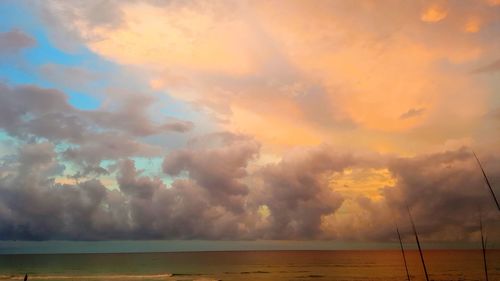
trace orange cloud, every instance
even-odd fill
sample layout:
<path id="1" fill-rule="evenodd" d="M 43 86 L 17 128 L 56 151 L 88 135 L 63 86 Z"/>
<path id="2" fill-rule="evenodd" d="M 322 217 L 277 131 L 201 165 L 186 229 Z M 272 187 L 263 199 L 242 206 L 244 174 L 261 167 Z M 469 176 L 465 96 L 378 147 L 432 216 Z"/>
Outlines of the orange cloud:
<path id="1" fill-rule="evenodd" d="M 500 5 L 500 0 L 487 0 L 487 3 L 492 6 L 495 6 Z"/>
<path id="2" fill-rule="evenodd" d="M 319 2 L 313 5 L 302 1 L 272 2 L 203 3 L 193 2 L 173 3 L 166 7 L 144 4 L 121 4 L 123 23 L 112 28 L 92 26 L 79 19 L 77 26 L 83 34 L 97 34 L 100 39 L 87 42 L 92 51 L 122 64 L 139 67 L 152 89 L 167 91 L 169 95 L 190 102 L 214 116 L 220 127 L 252 135 L 274 150 L 297 145 L 311 145 L 326 142 L 349 148 L 394 152 L 405 154 L 423 151 L 448 140 L 468 138 L 472 129 L 486 111 L 491 90 L 475 77 L 467 74 L 467 67 L 478 60 L 493 56 L 496 50 L 491 42 L 474 40 L 465 33 L 476 33 L 496 20 L 488 9 L 488 3 L 469 4 L 424 2 L 404 2 L 396 4 L 382 1 L 376 5 L 370 2 Z M 417 118 L 399 118 L 412 108 L 426 108 Z M 420 21 L 431 23 L 442 22 L 431 28 Z M 453 125 L 458 122 L 465 125 L 459 128 Z M 403 149 L 409 143 L 413 143 L 411 148 Z"/>
<path id="3" fill-rule="evenodd" d="M 476 17 L 473 17 L 468 19 L 464 27 L 464 31 L 468 33 L 475 33 L 479 31 L 481 27 L 481 23 L 480 19 Z"/>
<path id="4" fill-rule="evenodd" d="M 442 7 L 435 5 L 432 6 L 428 8 L 422 13 L 421 18 L 422 21 L 431 23 L 438 22 L 446 18 L 448 14 L 448 12 Z"/>

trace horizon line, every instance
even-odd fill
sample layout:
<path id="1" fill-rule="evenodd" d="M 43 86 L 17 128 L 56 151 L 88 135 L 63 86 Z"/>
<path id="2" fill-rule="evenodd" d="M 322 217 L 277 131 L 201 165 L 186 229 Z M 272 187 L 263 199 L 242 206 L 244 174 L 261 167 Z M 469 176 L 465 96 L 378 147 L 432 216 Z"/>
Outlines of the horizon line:
<path id="1" fill-rule="evenodd" d="M 393 242 L 357 242 L 323 241 L 272 240 L 238 241 L 219 240 L 215 241 L 205 240 L 117 240 L 83 241 L 54 240 L 42 241 L 28 241 L 24 240 L 10 241 L 0 241 L 0 255 L 35 254 L 114 254 L 167 253 L 200 252 L 241 252 L 264 251 L 369 251 L 398 250 L 399 243 Z M 481 244 L 472 242 L 423 242 L 424 251 L 449 250 L 481 250 Z M 416 242 L 405 242 L 405 250 L 417 250 Z M 500 250 L 497 244 L 492 243 L 487 250 L 492 251 Z"/>

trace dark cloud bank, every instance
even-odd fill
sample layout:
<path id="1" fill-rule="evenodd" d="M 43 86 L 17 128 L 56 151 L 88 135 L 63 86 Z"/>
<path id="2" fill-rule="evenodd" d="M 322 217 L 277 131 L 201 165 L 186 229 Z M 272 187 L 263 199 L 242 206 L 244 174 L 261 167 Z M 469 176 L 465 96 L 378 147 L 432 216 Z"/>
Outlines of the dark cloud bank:
<path id="1" fill-rule="evenodd" d="M 327 145 L 290 151 L 278 162 L 264 165 L 255 165 L 260 153 L 260 144 L 250 137 L 228 133 L 220 133 L 199 137 L 182 148 L 166 153 L 163 163 L 163 173 L 174 178 L 168 185 L 159 178 L 144 175 L 129 157 L 158 155 L 158 148 L 143 141 L 144 137 L 166 132 L 184 132 L 193 127 L 191 123 L 178 120 L 155 123 L 146 114 L 152 100 L 130 97 L 121 101 L 111 110 L 80 111 L 71 106 L 62 92 L 30 86 L 12 87 L 0 84 L 0 128 L 18 142 L 18 153 L 0 159 L 0 240 L 34 240 L 57 239 L 82 240 L 140 239 L 331 239 L 365 241 L 394 241 L 394 223 L 399 224 L 407 237 L 411 238 L 405 213 L 405 204 L 409 205 L 424 239 L 439 241 L 471 241 L 477 238 L 479 208 L 492 238 L 498 233 L 498 216 L 469 148 L 408 158 L 344 154 Z M 352 199 L 337 191 L 331 182 L 347 168 L 368 169 L 386 167 L 397 181 L 395 186 L 379 187 L 382 199 L 374 200 L 360 195 Z M 325 228 L 323 221 L 338 211 L 347 200 L 353 200 L 360 210 L 352 214 L 349 220 L 338 221 Z M 58 184 L 54 179 L 64 171 L 67 162 L 78 166 L 81 180 L 72 184 Z M 114 160 L 118 187 L 114 189 L 108 188 L 99 180 L 99 175 L 112 173 L 101 166 L 102 160 Z M 490 156 L 482 159 L 494 185 L 500 183 L 500 159 Z"/>

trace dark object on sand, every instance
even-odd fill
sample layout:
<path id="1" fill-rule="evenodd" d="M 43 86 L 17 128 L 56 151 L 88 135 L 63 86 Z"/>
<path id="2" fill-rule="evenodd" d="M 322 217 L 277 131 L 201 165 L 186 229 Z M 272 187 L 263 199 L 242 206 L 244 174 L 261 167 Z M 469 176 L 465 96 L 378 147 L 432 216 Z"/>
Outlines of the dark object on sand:
<path id="1" fill-rule="evenodd" d="M 28 279 L 28 274 L 25 274 L 24 279 L 24 281 L 27 281 Z"/>
<path id="2" fill-rule="evenodd" d="M 477 161 L 478 164 L 481 170 L 485 181 L 495 202 L 498 209 L 500 212 L 500 205 L 495 194 L 491 185 L 488 178 L 487 177 L 485 172 L 480 161 L 477 156 L 474 152 L 472 152 Z"/>
<path id="3" fill-rule="evenodd" d="M 404 250 L 402 241 L 398 227 L 396 227 L 396 229 L 398 237 L 400 243 L 401 249 L 402 254 L 405 268 L 406 269 L 407 279 L 409 281 L 411 281 L 407 265 L 407 263 Z"/>
<path id="4" fill-rule="evenodd" d="M 416 229 L 410 210 L 408 206 L 406 206 L 410 220 L 416 240 L 420 256 L 424 271 L 425 275 L 427 281 L 429 281 L 429 279 L 425 262 L 422 250 L 420 244 L 418 236 Z"/>

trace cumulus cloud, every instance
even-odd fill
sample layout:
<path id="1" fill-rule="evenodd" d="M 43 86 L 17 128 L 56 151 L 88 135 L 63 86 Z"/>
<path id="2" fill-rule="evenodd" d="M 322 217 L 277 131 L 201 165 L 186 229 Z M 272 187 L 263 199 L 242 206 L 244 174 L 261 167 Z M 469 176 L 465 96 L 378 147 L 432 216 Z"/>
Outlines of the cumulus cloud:
<path id="1" fill-rule="evenodd" d="M 402 211 L 406 202 L 411 209 L 415 218 L 419 222 L 421 234 L 442 238 L 462 240 L 472 239 L 471 235 L 477 231 L 478 217 L 481 208 L 485 221 L 491 225 L 495 225 L 496 214 L 492 200 L 488 193 L 483 181 L 479 168 L 472 157 L 470 149 L 464 148 L 458 150 L 415 157 L 411 159 L 396 159 L 389 164 L 389 168 L 399 183 L 393 188 L 386 188 L 383 192 L 388 204 Z M 488 165 L 491 179 L 497 182 L 499 178 L 498 169 L 498 159 L 489 158 Z M 454 229 L 448 233 L 448 229 Z"/>
<path id="2" fill-rule="evenodd" d="M 0 178 L 0 230 L 2 239 L 23 239 L 34 240 L 71 238 L 76 239 L 90 239 L 96 236 L 96 224 L 102 220 L 106 220 L 104 207 L 100 204 L 108 191 L 104 186 L 97 181 L 85 182 L 78 186 L 60 185 L 54 183 L 53 178 L 59 171 L 53 170 L 57 165 L 56 154 L 53 147 L 49 142 L 27 145 L 21 148 L 19 152 L 18 170 Z M 112 231 L 111 227 L 103 230 L 104 231 Z M 98 214 L 100 206 L 103 212 Z"/>
<path id="3" fill-rule="evenodd" d="M 118 175 L 119 190 L 110 190 L 97 180 L 91 180 L 75 185 L 55 183 L 52 177 L 55 173 L 47 173 L 56 162 L 55 154 L 48 142 L 24 147 L 19 151 L 20 165 L 16 171 L 0 178 L 0 237 L 4 239 L 35 240 L 58 239 L 90 240 L 115 239 L 192 238 L 231 238 L 238 237 L 239 218 L 210 203 L 203 194 L 205 190 L 193 182 L 180 180 L 176 181 L 171 187 L 167 188 L 160 179 L 141 176 L 136 169 L 133 161 L 125 160 L 121 162 Z"/>
<path id="4" fill-rule="evenodd" d="M 352 203 L 358 205 L 360 209 L 358 213 L 349 217 L 348 221 L 336 221 L 339 225 L 339 231 L 335 232 L 340 238 L 358 240 L 374 240 L 385 241 L 393 239 L 396 223 L 407 238 L 412 238 L 412 231 L 408 222 L 406 206 L 410 208 L 419 232 L 425 241 L 474 241 L 478 238 L 479 217 L 482 212 L 484 224 L 488 225 L 489 237 L 496 237 L 500 231 L 498 224 L 498 213 L 485 185 L 479 168 L 469 148 L 462 148 L 457 150 L 413 157 L 387 159 L 388 169 L 396 180 L 396 184 L 392 186 L 380 186 L 381 199 L 372 199 L 366 196 L 359 195 Z M 500 182 L 499 161 L 496 157 L 486 157 L 487 174 L 494 183 Z"/>
<path id="5" fill-rule="evenodd" d="M 267 238 L 298 239 L 314 237 L 320 233 L 321 216 L 335 212 L 342 202 L 340 195 L 328 188 L 327 176 L 334 171 L 339 171 L 351 163 L 350 157 L 331 154 L 322 148 L 297 152 L 277 164 L 264 167 L 255 174 L 247 172 L 248 163 L 258 151 L 258 145 L 247 137 L 228 134 L 219 134 L 205 137 L 219 142 L 217 147 L 177 151 L 166 157 L 164 167 L 167 172 L 175 174 L 185 170 L 190 174 L 188 178 L 179 177 L 168 187 L 159 178 L 144 176 L 131 159 L 119 162 L 117 176 L 118 190 L 110 190 L 97 180 L 91 180 L 76 184 L 56 184 L 53 178 L 63 172 L 58 166 L 57 155 L 52 144 L 45 142 L 23 146 L 19 151 L 17 168 L 0 178 L 0 232 L 2 239 L 40 240 L 49 239 L 157 239 L 161 238 L 234 239 L 250 239 Z M 244 179 L 257 177 L 265 183 L 260 188 L 245 185 Z M 262 205 L 269 205 L 271 223 L 265 223 L 259 210 Z M 316 178 L 324 174 L 323 180 Z"/>
<path id="6" fill-rule="evenodd" d="M 33 240 L 60 239 L 92 240 L 119 239 L 326 239 L 384 241 L 394 241 L 394 222 L 399 224 L 406 238 L 412 237 L 405 212 L 405 204 L 409 205 L 424 241 L 473 241 L 477 238 L 479 206 L 490 237 L 494 237 L 499 230 L 495 225 L 497 213 L 476 165 L 467 149 L 407 158 L 384 157 L 389 169 L 396 180 L 395 186 L 381 186 L 379 190 L 382 197 L 377 199 L 359 195 L 353 197 L 335 189 L 334 179 L 354 167 L 378 166 L 380 162 L 364 162 L 364 158 L 336 152 L 331 146 L 300 149 L 288 153 L 278 162 L 262 166 L 254 171 L 247 165 L 258 151 L 258 145 L 246 137 L 227 134 L 204 137 L 205 141 L 215 139 L 218 144 L 171 152 L 165 159 L 164 166 L 165 172 L 177 175 L 187 172 L 167 185 L 158 177 L 145 176 L 136 166 L 133 160 L 125 159 L 119 162 L 116 176 L 118 189 L 111 189 L 95 179 L 73 184 L 58 184 L 53 179 L 64 171 L 52 144 L 45 142 L 24 145 L 18 151 L 12 167 L 0 175 L 0 238 L 7 239 Z M 493 184 L 500 182 L 500 175 L 496 172 L 500 166 L 498 158 L 485 158 L 484 164 Z M 345 204 L 359 204 L 359 210 L 348 214 L 348 220 L 338 220 Z"/>
<path id="7" fill-rule="evenodd" d="M 328 146 L 314 149 L 293 151 L 277 164 L 271 164 L 264 167 L 259 171 L 259 178 L 262 182 L 262 188 L 258 197 L 258 202 L 270 210 L 269 223 L 269 228 L 265 234 L 268 238 L 279 239 L 305 239 L 322 237 L 322 221 L 323 217 L 334 213 L 341 205 L 344 197 L 330 186 L 330 178 L 334 172 L 340 172 L 354 163 L 352 157 L 333 153 Z"/>
<path id="8" fill-rule="evenodd" d="M 243 212 L 245 198 L 249 191 L 249 187 L 241 181 L 247 174 L 246 168 L 248 164 L 259 152 L 259 145 L 255 140 L 242 136 L 237 136 L 226 134 L 216 134 L 207 137 L 218 142 L 220 146 L 213 148 L 188 148 L 175 151 L 169 154 L 165 159 L 163 166 L 163 170 L 168 174 L 174 176 L 178 175 L 183 171 L 187 172 L 189 178 L 195 181 L 197 185 L 207 190 L 209 198 L 216 204 L 224 207 L 233 212 Z"/>
<path id="9" fill-rule="evenodd" d="M 143 176 L 141 171 L 136 169 L 134 160 L 123 160 L 119 163 L 117 176 L 118 190 L 107 189 L 99 180 L 91 180 L 76 184 L 56 184 L 53 178 L 61 173 L 61 169 L 54 169 L 58 166 L 53 144 L 46 142 L 23 146 L 19 151 L 16 169 L 8 172 L 0 178 L 0 238 L 5 239 L 34 240 L 57 239 L 91 240 L 114 239 L 155 239 L 166 238 L 189 239 L 234 239 L 246 236 L 251 238 L 251 230 L 244 225 L 252 223 L 252 219 L 244 212 L 234 213 L 231 208 L 235 208 L 236 201 L 226 208 L 214 200 L 214 193 L 228 196 L 239 195 L 241 186 L 234 177 L 243 177 L 223 170 L 208 172 L 213 177 L 218 177 L 222 184 L 227 183 L 224 190 L 217 190 L 218 186 L 206 186 L 219 183 L 201 180 L 199 185 L 197 180 L 178 178 L 168 187 L 158 178 Z M 234 160 L 232 164 L 247 160 L 239 160 L 223 150 L 219 152 L 210 151 L 214 157 L 224 155 L 225 159 L 211 158 L 212 161 Z M 228 170 L 236 171 L 227 164 Z"/>

